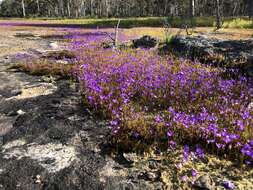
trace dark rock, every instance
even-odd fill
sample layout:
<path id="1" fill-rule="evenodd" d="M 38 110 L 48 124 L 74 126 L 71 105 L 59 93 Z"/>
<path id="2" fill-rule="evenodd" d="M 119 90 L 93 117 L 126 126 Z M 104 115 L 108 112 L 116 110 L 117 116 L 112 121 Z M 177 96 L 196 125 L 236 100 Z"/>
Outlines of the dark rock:
<path id="1" fill-rule="evenodd" d="M 133 163 L 133 161 L 126 159 L 122 153 L 120 153 L 115 156 L 115 161 L 120 164 L 123 165 L 127 166 L 131 166 Z"/>
<path id="2" fill-rule="evenodd" d="M 159 182 L 149 182 L 142 180 L 135 181 L 127 180 L 123 180 L 120 178 L 111 178 L 109 179 L 108 179 L 105 185 L 104 189 L 107 190 L 143 190 L 162 190 L 166 189 L 167 190 L 167 188 L 164 188 L 163 184 Z M 169 188 L 168 190 L 170 190 Z"/>
<path id="3" fill-rule="evenodd" d="M 64 138 L 64 133 L 62 132 L 63 131 L 57 128 L 52 128 L 50 129 L 49 129 L 47 133 L 48 133 L 49 138 L 56 140 L 60 140 L 60 139 Z"/>
<path id="4" fill-rule="evenodd" d="M 158 40 L 150 36 L 146 35 L 147 36 L 144 36 L 139 39 L 133 40 L 133 47 L 136 48 L 151 48 L 155 47 L 158 43 Z"/>
<path id="5" fill-rule="evenodd" d="M 24 38 L 35 37 L 35 35 L 31 33 L 23 32 L 19 32 L 21 33 L 16 33 L 15 36 L 16 37 Z"/>
<path id="6" fill-rule="evenodd" d="M 18 115 L 17 111 L 11 111 L 6 115 L 9 116 L 17 116 Z"/>
<path id="7" fill-rule="evenodd" d="M 201 190 L 211 190 L 215 189 L 215 185 L 212 178 L 208 175 L 203 175 L 201 176 L 195 181 L 194 186 L 196 189 Z"/>
<path id="8" fill-rule="evenodd" d="M 21 94 L 22 92 L 22 91 L 18 89 L 16 90 L 12 90 L 11 93 L 12 96 L 17 96 Z"/>
<path id="9" fill-rule="evenodd" d="M 248 59 L 246 66 L 245 65 L 245 70 L 249 76 L 253 77 L 253 55 L 248 56 L 248 57 L 247 61 Z"/>
<path id="10" fill-rule="evenodd" d="M 159 180 L 161 176 L 161 172 L 159 171 L 153 171 L 151 172 L 147 172 L 147 178 L 151 181 L 158 181 Z"/>
<path id="11" fill-rule="evenodd" d="M 35 176 L 41 173 L 45 173 L 46 174 L 45 170 L 34 161 L 30 159 L 26 158 L 22 158 L 24 159 L 16 160 L 15 162 L 11 160 L 6 160 L 4 161 L 5 163 L 3 164 L 1 163 L 1 166 L 6 168 L 2 174 L 1 172 L 0 179 L 0 183 L 2 186 L 1 190 L 24 189 L 32 189 L 36 190 L 37 189 L 41 189 L 36 185 L 32 179 L 34 175 Z M 3 162 L 3 160 L 0 159 L 1 162 Z"/>
<path id="12" fill-rule="evenodd" d="M 145 172 L 141 171 L 138 175 L 138 180 L 144 179 L 142 180 L 148 180 L 147 173 L 147 171 L 143 171 Z"/>
<path id="13" fill-rule="evenodd" d="M 150 169 L 157 169 L 158 167 L 158 162 L 155 160 L 149 160 L 148 163 Z"/>
<path id="14" fill-rule="evenodd" d="M 170 43 L 164 46 L 160 49 L 162 53 L 171 52 L 177 55 L 192 59 L 193 60 L 197 59 L 202 63 L 210 64 L 216 66 L 220 66 L 230 68 L 236 68 L 240 70 L 245 73 L 253 76 L 253 63 L 252 59 L 253 53 L 253 40 L 236 41 L 232 40 L 227 41 L 207 38 L 206 36 L 194 36 L 194 37 L 177 36 L 172 39 Z"/>
<path id="15" fill-rule="evenodd" d="M 60 104 L 62 102 L 58 101 L 60 100 L 54 99 L 52 100 L 52 104 Z"/>
<path id="16" fill-rule="evenodd" d="M 114 48 L 115 46 L 115 44 L 114 43 L 110 41 L 111 42 L 104 42 L 102 43 L 102 47 L 105 49 Z"/>
<path id="17" fill-rule="evenodd" d="M 161 172 L 157 170 L 158 171 L 148 171 L 140 172 L 138 175 L 138 179 L 142 179 L 144 180 L 151 181 L 156 182 L 154 181 L 159 181 L 161 176 Z"/>
<path id="18" fill-rule="evenodd" d="M 50 51 L 46 53 L 46 54 L 42 56 L 43 58 L 52 59 L 59 60 L 68 59 L 72 59 L 76 58 L 76 54 L 75 56 L 74 52 L 67 50 L 57 50 L 55 51 Z"/>

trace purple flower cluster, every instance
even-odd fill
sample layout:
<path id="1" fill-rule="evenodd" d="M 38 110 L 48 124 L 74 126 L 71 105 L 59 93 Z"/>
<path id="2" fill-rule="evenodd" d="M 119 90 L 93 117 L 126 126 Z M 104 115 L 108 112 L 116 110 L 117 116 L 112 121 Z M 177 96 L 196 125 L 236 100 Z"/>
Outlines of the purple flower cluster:
<path id="1" fill-rule="evenodd" d="M 249 157 L 253 160 L 253 140 L 250 140 L 248 143 L 244 144 L 241 150 L 241 152 L 245 155 Z"/>
<path id="2" fill-rule="evenodd" d="M 115 135 L 123 131 L 136 138 L 148 138 L 167 137 L 170 147 L 174 147 L 176 142 L 182 143 L 186 140 L 193 143 L 197 140 L 202 142 L 216 150 L 225 151 L 229 151 L 235 155 L 239 152 L 243 154 L 247 160 L 253 159 L 253 112 L 250 107 L 253 96 L 253 90 L 251 81 L 243 76 L 236 79 L 225 77 L 223 69 L 216 69 L 183 59 L 177 59 L 170 57 L 161 57 L 152 51 L 146 50 L 134 50 L 124 51 L 100 48 L 98 44 L 106 36 L 93 34 L 83 35 L 78 35 L 73 38 L 72 48 L 78 53 L 78 65 L 76 66 L 75 73 L 81 85 L 82 92 L 86 102 L 96 110 L 103 112 L 105 116 L 111 119 L 111 127 Z M 196 153 L 199 157 L 203 157 L 203 151 L 200 147 L 196 147 Z M 187 159 L 187 147 L 186 145 L 184 158 Z"/>
<path id="3" fill-rule="evenodd" d="M 204 151 L 198 143 L 195 147 L 195 149 L 193 149 L 193 151 L 189 149 L 191 148 L 187 145 L 184 146 L 183 157 L 183 163 L 187 162 L 190 158 L 192 159 L 196 158 L 201 159 L 203 159 L 205 155 Z"/>

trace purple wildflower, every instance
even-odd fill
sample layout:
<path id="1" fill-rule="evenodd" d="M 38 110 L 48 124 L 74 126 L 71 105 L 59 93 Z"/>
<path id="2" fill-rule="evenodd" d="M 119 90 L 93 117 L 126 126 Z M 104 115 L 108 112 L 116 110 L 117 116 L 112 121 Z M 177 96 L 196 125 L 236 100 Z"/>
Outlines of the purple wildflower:
<path id="1" fill-rule="evenodd" d="M 233 190 L 235 187 L 234 183 L 230 181 L 224 181 L 224 183 L 223 184 L 225 188 L 229 190 Z"/>
<path id="2" fill-rule="evenodd" d="M 185 145 L 184 147 L 183 158 L 184 162 L 187 162 L 189 158 L 190 150 L 188 145 Z"/>
<path id="3" fill-rule="evenodd" d="M 194 169 L 192 169 L 191 172 L 192 177 L 196 177 L 197 175 L 197 171 Z"/>
<path id="4" fill-rule="evenodd" d="M 202 157 L 203 159 L 205 155 L 204 154 L 204 150 L 199 146 L 201 145 L 196 145 L 195 154 L 197 157 L 202 159 Z"/>

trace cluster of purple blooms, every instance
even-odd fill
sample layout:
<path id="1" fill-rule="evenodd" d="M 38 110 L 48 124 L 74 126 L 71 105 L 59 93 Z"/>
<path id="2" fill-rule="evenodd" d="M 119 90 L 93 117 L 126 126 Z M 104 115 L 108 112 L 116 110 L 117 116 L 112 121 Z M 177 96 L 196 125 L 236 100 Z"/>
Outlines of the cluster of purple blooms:
<path id="1" fill-rule="evenodd" d="M 129 136 L 133 136 L 137 139 L 146 138 L 147 136 L 166 137 L 170 147 L 174 147 L 178 143 L 185 143 L 186 139 L 190 143 L 202 142 L 207 147 L 212 147 L 215 151 L 231 152 L 233 158 L 243 155 L 245 160 L 253 160 L 253 111 L 250 105 L 253 98 L 253 90 L 251 81 L 244 77 L 233 78 L 224 76 L 224 70 L 202 65 L 197 62 L 193 62 L 183 59 L 178 59 L 168 56 L 162 57 L 151 51 L 142 49 L 125 51 L 110 49 L 103 49 L 99 45 L 106 35 L 96 33 L 83 35 L 72 36 L 72 49 L 77 52 L 77 56 L 78 65 L 76 66 L 75 73 L 81 85 L 86 102 L 96 110 L 103 112 L 111 121 L 111 127 L 114 134 L 121 134 L 121 131 L 128 129 Z M 204 151 L 198 146 L 196 149 L 197 154 L 202 155 Z M 187 147 L 185 147 L 185 157 L 187 157 Z"/>

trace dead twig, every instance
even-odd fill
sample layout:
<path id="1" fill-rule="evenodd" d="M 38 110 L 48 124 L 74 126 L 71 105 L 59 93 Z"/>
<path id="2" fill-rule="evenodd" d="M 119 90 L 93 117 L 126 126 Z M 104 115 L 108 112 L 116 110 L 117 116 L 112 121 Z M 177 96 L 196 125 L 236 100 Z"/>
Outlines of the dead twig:
<path id="1" fill-rule="evenodd" d="M 111 34 L 106 32 L 102 33 L 106 35 L 113 41 L 113 45 L 117 48 L 118 47 L 118 43 L 119 29 L 120 24 L 121 20 L 122 19 L 119 19 L 117 25 L 115 26 L 115 30 L 114 34 Z"/>
<path id="2" fill-rule="evenodd" d="M 122 19 L 119 19 L 117 25 L 115 29 L 115 39 L 114 43 L 115 47 L 118 47 L 118 37 L 119 31 L 119 27 L 121 20 Z"/>

